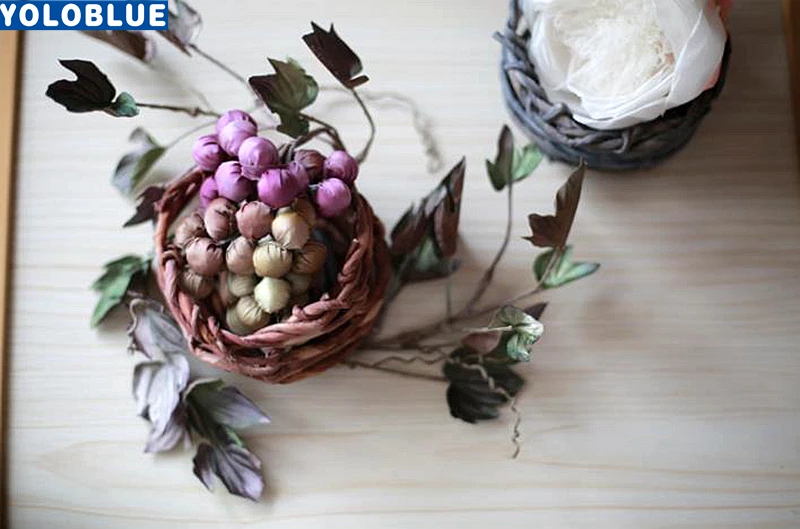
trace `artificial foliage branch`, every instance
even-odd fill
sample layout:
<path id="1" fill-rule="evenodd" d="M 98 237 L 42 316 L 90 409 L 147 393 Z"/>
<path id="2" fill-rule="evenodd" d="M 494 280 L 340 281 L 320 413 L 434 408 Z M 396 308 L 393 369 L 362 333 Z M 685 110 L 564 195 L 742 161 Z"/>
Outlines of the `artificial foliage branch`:
<path id="1" fill-rule="evenodd" d="M 368 81 L 358 54 L 333 30 L 316 25 L 302 39 L 366 117 L 370 137 L 356 156 L 348 155 L 343 137 L 334 125 L 310 113 L 322 87 L 296 60 L 267 59 L 272 71 L 247 78 L 198 47 L 202 16 L 184 1 L 177 1 L 170 15 L 170 29 L 159 34 L 188 58 L 206 59 L 258 97 L 255 110 L 274 113 L 277 124 L 257 124 L 247 111 L 228 111 L 217 120 L 194 127 L 165 144 L 140 127 L 130 137 L 136 148 L 122 157 L 113 175 L 113 185 L 137 203 L 125 227 L 162 220 L 176 198 L 175 181 L 158 181 L 153 170 L 167 151 L 193 134 L 216 125 L 216 133 L 199 137 L 192 150 L 199 169 L 210 174 L 197 182 L 202 209 L 184 218 L 169 238 L 170 249 L 187 268 L 182 272 L 164 266 L 163 242 L 158 257 L 128 255 L 109 263 L 92 288 L 101 295 L 90 322 L 97 326 L 117 307 L 128 306 L 130 351 L 142 359 L 133 369 L 133 393 L 139 413 L 149 424 L 146 452 L 164 452 L 196 445 L 193 474 L 210 490 L 218 481 L 232 494 L 258 501 L 264 490 L 261 460 L 245 446 L 241 431 L 268 424 L 270 419 L 246 395 L 218 380 L 194 377 L 187 359 L 202 338 L 174 316 L 177 304 L 210 296 L 217 305 L 233 302 L 222 319 L 213 321 L 214 328 L 240 337 L 266 324 L 302 316 L 302 302 L 286 308 L 289 297 L 317 291 L 324 300 L 336 288 L 349 242 L 341 231 L 321 231 L 315 221 L 320 215 L 350 235 L 354 181 L 374 142 L 377 127 L 369 106 L 388 101 L 409 108 L 434 172 L 444 165 L 429 122 L 414 102 L 401 94 L 367 92 L 361 86 Z M 361 344 L 361 353 L 341 360 L 342 365 L 439 383 L 451 417 L 470 423 L 496 419 L 507 406 L 513 414 L 513 457 L 520 453 L 522 415 L 517 401 L 526 381 L 518 365 L 531 360 L 534 347 L 545 331 L 541 319 L 547 304 L 536 296 L 595 273 L 599 264 L 574 261 L 569 236 L 576 215 L 586 167 L 579 166 L 557 193 L 554 215 L 529 214 L 530 242 L 545 251 L 531 257 L 531 287 L 501 302 L 486 303 L 496 271 L 512 242 L 514 191 L 538 167 L 543 155 L 534 144 L 516 145 L 509 127 L 501 128 L 496 154 L 484 164 L 491 189 L 506 193 L 505 225 L 497 252 L 478 282 L 464 286 L 472 292 L 462 307 L 454 308 L 448 298 L 448 313 L 415 329 L 379 333 L 377 329 L 388 326 L 399 291 L 414 283 L 441 280 L 451 289 L 465 287 L 458 282 L 460 221 L 465 209 L 464 184 L 469 172 L 464 158 L 452 165 L 436 186 L 406 211 L 389 233 L 386 270 L 392 275 L 382 299 L 381 322 Z M 113 116 L 133 117 L 143 109 L 176 111 L 190 116 L 219 115 L 208 107 L 139 102 L 126 92 L 119 93 L 103 72 L 89 61 L 61 61 L 78 79 L 56 81 L 46 95 L 72 112 L 100 111 Z M 149 34 L 138 32 L 89 32 L 91 36 L 138 60 L 151 65 L 156 47 Z M 287 138 L 279 148 L 255 134 L 259 128 Z M 303 146 L 313 141 L 330 145 L 335 151 L 327 157 Z M 304 185 L 286 196 L 284 186 L 300 178 Z M 164 302 L 151 291 L 156 270 Z M 176 287 L 164 287 L 170 275 L 181 274 Z M 252 358 L 273 353 L 266 348 L 252 350 Z M 258 179 L 258 201 L 253 199 L 254 179 Z M 174 298 L 177 287 L 189 297 Z M 214 275 L 227 266 L 227 277 Z M 292 346 L 279 352 L 291 356 Z M 381 357 L 368 361 L 366 353 Z"/>

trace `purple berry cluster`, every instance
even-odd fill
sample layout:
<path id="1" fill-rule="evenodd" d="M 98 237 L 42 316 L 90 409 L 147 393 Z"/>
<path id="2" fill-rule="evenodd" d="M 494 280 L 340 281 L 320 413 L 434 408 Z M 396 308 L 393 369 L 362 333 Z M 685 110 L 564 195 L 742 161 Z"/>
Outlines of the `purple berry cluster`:
<path id="1" fill-rule="evenodd" d="M 210 174 L 202 183 L 199 194 L 202 207 L 206 208 L 215 199 L 221 197 L 238 203 L 256 197 L 271 208 L 278 209 L 292 204 L 295 199 L 307 195 L 311 198 L 320 215 L 329 218 L 339 216 L 350 206 L 352 199 L 352 187 L 358 175 L 359 168 L 356 160 L 345 151 L 335 151 L 326 158 L 319 151 L 304 149 L 295 151 L 292 161 L 285 163 L 281 161 L 278 149 L 270 140 L 259 136 L 255 120 L 246 112 L 239 110 L 230 110 L 222 115 L 217 122 L 215 134 L 204 135 L 197 139 L 193 146 L 192 155 L 199 168 Z"/>

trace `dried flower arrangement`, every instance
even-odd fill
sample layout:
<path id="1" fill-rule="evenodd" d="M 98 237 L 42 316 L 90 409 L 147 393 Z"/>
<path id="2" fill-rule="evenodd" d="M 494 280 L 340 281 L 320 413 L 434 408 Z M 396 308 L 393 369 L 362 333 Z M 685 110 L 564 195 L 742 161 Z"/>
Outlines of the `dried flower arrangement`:
<path id="1" fill-rule="evenodd" d="M 269 60 L 275 73 L 244 78 L 197 46 L 201 16 L 183 1 L 176 1 L 168 30 L 158 33 L 186 54 L 207 59 L 259 97 L 254 111 L 233 110 L 220 114 L 209 108 L 143 103 L 116 88 L 91 61 L 61 61 L 78 79 L 51 83 L 46 95 L 72 112 L 103 112 L 116 117 L 135 117 L 141 109 L 165 110 L 215 118 L 163 146 L 140 128 L 130 138 L 141 146 L 120 160 L 112 181 L 125 195 L 139 197 L 135 213 L 125 227 L 153 221 L 155 256 L 127 255 L 109 263 L 91 288 L 101 294 L 90 323 L 96 327 L 116 307 L 126 305 L 130 314 L 130 350 L 145 357 L 133 370 L 133 392 L 140 415 L 151 424 L 145 452 L 165 452 L 197 442 L 193 473 L 210 489 L 216 476 L 231 493 L 257 501 L 264 487 L 260 461 L 245 445 L 238 431 L 269 422 L 267 415 L 237 389 L 218 380 L 192 377 L 186 355 L 192 354 L 216 367 L 271 382 L 288 383 L 340 364 L 448 383 L 446 397 L 452 417 L 471 423 L 497 418 L 507 404 L 516 416 L 512 441 L 518 454 L 520 414 L 515 401 L 525 381 L 512 367 L 531 358 L 531 349 L 544 332 L 540 318 L 547 303 L 531 303 L 536 295 L 593 274 L 600 265 L 573 261 L 568 239 L 580 198 L 585 168 L 582 163 L 557 193 L 555 215 L 529 214 L 530 244 L 545 250 L 532 261 L 536 286 L 498 305 L 481 303 L 511 239 L 513 188 L 535 170 L 543 155 L 533 144 L 517 148 L 508 126 L 500 132 L 495 159 L 485 164 L 492 188 L 508 193 L 507 225 L 500 248 L 464 307 L 422 327 L 389 336 L 378 335 L 377 324 L 401 289 L 411 283 L 449 277 L 458 270 L 457 241 L 466 163 L 458 162 L 429 194 L 407 210 L 386 238 L 382 224 L 355 186 L 375 137 L 376 126 L 366 102 L 386 97 L 357 89 L 367 81 L 358 57 L 339 36 L 312 23 L 313 31 L 302 39 L 357 103 L 369 122 L 371 136 L 357 156 L 349 154 L 336 127 L 306 112 L 318 96 L 319 84 L 294 61 Z M 148 173 L 168 149 L 205 128 L 216 129 L 195 139 L 192 151 L 195 167 L 177 179 L 142 189 Z M 154 41 L 141 31 L 90 32 L 92 36 L 146 63 L 153 58 Z M 423 114 L 406 98 L 395 94 L 389 97 L 410 107 L 434 171 L 441 163 Z M 441 375 L 404 371 L 389 364 L 415 362 L 441 366 Z M 358 347 L 385 355 L 377 362 L 368 362 L 351 355 Z M 305 146 L 314 139 L 332 148 L 327 154 Z M 463 326 L 482 320 L 488 324 L 464 332 Z M 155 294 L 148 284 L 154 278 L 159 288 Z M 267 117 L 256 121 L 256 111 Z"/>

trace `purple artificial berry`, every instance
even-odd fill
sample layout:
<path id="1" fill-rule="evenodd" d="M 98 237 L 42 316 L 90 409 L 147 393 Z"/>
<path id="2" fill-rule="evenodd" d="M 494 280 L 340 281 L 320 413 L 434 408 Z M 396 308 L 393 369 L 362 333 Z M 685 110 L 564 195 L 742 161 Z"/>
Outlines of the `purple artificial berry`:
<path id="1" fill-rule="evenodd" d="M 216 134 L 218 135 L 221 133 L 222 129 L 230 123 L 237 121 L 242 121 L 249 122 L 256 126 L 256 123 L 251 115 L 241 110 L 234 109 L 223 113 L 216 123 Z"/>
<path id="2" fill-rule="evenodd" d="M 259 199 L 266 204 L 273 208 L 279 208 L 288 206 L 303 189 L 295 176 L 288 169 L 271 169 L 262 174 L 257 185 Z"/>
<path id="3" fill-rule="evenodd" d="M 208 177 L 203 182 L 199 191 L 199 197 L 201 205 L 204 209 L 207 208 L 210 202 L 219 197 L 218 187 L 214 177 Z"/>
<path id="4" fill-rule="evenodd" d="M 297 182 L 300 192 L 304 191 L 308 187 L 310 183 L 309 175 L 303 165 L 295 161 L 293 161 L 288 164 L 287 169 L 289 172 Z"/>
<path id="5" fill-rule="evenodd" d="M 320 183 L 314 196 L 314 200 L 320 213 L 323 217 L 330 218 L 338 216 L 346 210 L 350 205 L 352 196 L 349 187 L 341 180 L 337 178 L 329 178 Z"/>
<path id="6" fill-rule="evenodd" d="M 358 176 L 359 168 L 358 164 L 354 158 L 344 151 L 338 150 L 330 154 L 326 160 L 324 166 L 324 174 L 325 178 L 336 178 L 344 182 L 349 185 L 353 184 Z"/>
<path id="7" fill-rule="evenodd" d="M 219 143 L 226 152 L 232 156 L 236 156 L 243 142 L 249 138 L 257 135 L 257 128 L 255 124 L 247 121 L 234 121 L 224 127 L 218 136 Z"/>
<path id="8" fill-rule="evenodd" d="M 194 160 L 201 169 L 208 172 L 214 172 L 227 157 L 225 153 L 219 144 L 217 136 L 212 134 L 200 136 L 194 143 L 192 149 L 192 155 Z"/>
<path id="9" fill-rule="evenodd" d="M 223 197 L 235 202 L 239 202 L 246 199 L 252 192 L 254 187 L 254 183 L 242 175 L 242 168 L 239 162 L 229 161 L 220 165 L 215 174 L 214 178 L 216 182 L 219 196 Z"/>
<path id="10" fill-rule="evenodd" d="M 242 166 L 242 172 L 244 176 L 252 180 L 257 180 L 263 172 L 279 164 L 279 154 L 274 144 L 267 139 L 256 136 L 245 139 L 238 151 L 239 162 Z"/>

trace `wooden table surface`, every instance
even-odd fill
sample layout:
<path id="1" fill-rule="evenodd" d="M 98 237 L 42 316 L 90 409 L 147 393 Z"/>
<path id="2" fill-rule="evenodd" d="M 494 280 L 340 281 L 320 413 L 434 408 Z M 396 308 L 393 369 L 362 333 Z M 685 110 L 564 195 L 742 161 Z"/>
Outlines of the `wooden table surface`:
<path id="1" fill-rule="evenodd" d="M 246 436 L 265 464 L 269 491 L 260 505 L 204 490 L 191 473 L 190 453 L 156 457 L 142 453 L 147 427 L 136 415 L 129 388 L 133 361 L 126 353 L 123 314 L 97 332 L 87 326 L 95 296 L 87 288 L 103 263 L 125 252 L 147 252 L 150 228 L 118 229 L 132 209 L 108 181 L 132 128 L 142 124 L 164 143 L 192 125 L 191 118 L 145 111 L 137 120 L 116 120 L 103 115 L 69 115 L 43 96 L 47 83 L 66 75 L 56 58 L 94 59 L 119 87 L 143 101 L 194 103 L 194 95 L 169 80 L 180 71 L 180 84 L 197 84 L 217 108 L 248 105 L 246 92 L 199 59 L 191 63 L 159 39 L 163 80 L 155 83 L 146 68 L 74 32 L 29 33 L 25 39 L 10 359 L 9 493 L 12 529 L 305 527 L 610 528 L 796 528 L 800 523 L 800 211 L 788 82 L 778 0 L 739 0 L 733 12 L 734 53 L 727 88 L 690 147 L 658 170 L 626 175 L 589 174 L 573 235 L 578 257 L 604 263 L 596 277 L 547 295 L 546 332 L 530 365 L 523 368 L 530 384 L 521 399 L 523 450 L 519 460 L 509 459 L 510 418 L 473 427 L 449 419 L 441 384 L 341 368 L 285 388 L 232 378 L 273 417 L 273 423 Z M 504 197 L 490 190 L 482 160 L 494 154 L 496 133 L 506 120 L 497 79 L 498 46 L 490 37 L 506 18 L 504 1 L 413 0 L 388 4 L 363 0 L 278 2 L 197 0 L 206 22 L 199 44 L 247 75 L 267 72 L 266 57 L 296 56 L 324 83 L 330 83 L 299 39 L 310 19 L 332 22 L 362 56 L 373 90 L 397 90 L 413 97 L 434 119 L 448 165 L 467 155 L 468 169 L 463 226 L 465 271 L 455 281 L 455 302 L 463 299 L 500 242 Z M 361 175 L 362 188 L 388 224 L 434 184 L 406 115 L 393 109 L 378 109 L 379 134 L 374 153 Z M 500 300 L 531 282 L 532 248 L 522 240 L 525 213 L 550 210 L 554 192 L 570 170 L 561 164 L 545 164 L 517 192 L 518 221 L 511 250 L 491 297 Z M 398 302 L 389 326 L 396 331 L 440 315 L 444 309 L 442 284 L 409 289 Z M 355 108 L 336 106 L 337 96 L 325 95 L 316 111 L 340 125 L 353 144 L 364 138 L 364 123 Z M 184 142 L 158 166 L 163 175 L 187 166 L 189 145 Z"/>

